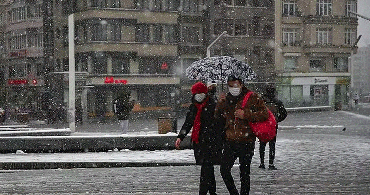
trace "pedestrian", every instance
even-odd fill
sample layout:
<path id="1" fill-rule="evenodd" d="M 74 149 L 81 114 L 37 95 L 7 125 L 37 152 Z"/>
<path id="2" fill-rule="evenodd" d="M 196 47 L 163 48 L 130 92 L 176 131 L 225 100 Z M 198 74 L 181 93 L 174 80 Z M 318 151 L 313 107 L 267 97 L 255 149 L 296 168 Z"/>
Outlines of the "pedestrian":
<path id="1" fill-rule="evenodd" d="M 196 164 L 201 165 L 199 192 L 200 195 L 206 195 L 208 192 L 212 195 L 216 195 L 216 184 L 214 172 L 214 164 L 217 164 L 221 155 L 222 146 L 221 136 L 219 132 L 215 127 L 214 112 L 216 104 L 207 93 L 208 91 L 207 86 L 201 82 L 197 82 L 191 87 L 192 99 L 192 103 L 189 108 L 185 121 L 178 135 L 174 146 L 179 149 L 181 141 L 183 140 L 192 128 L 191 140 L 192 142 Z"/>
<path id="2" fill-rule="evenodd" d="M 215 81 L 211 81 L 207 83 L 208 93 L 208 94 L 217 104 L 217 98 L 216 94 L 217 90 L 217 83 Z"/>
<path id="3" fill-rule="evenodd" d="M 236 159 L 239 158 L 240 177 L 241 185 L 240 194 L 243 195 L 249 194 L 250 188 L 250 165 L 254 152 L 256 137 L 253 133 L 249 125 L 249 122 L 267 121 L 269 115 L 267 109 L 261 96 L 254 92 L 249 98 L 244 108 L 242 110 L 242 103 L 246 95 L 250 90 L 245 87 L 241 79 L 234 76 L 230 76 L 227 83 L 229 92 L 226 94 L 221 94 L 215 110 L 215 116 L 216 120 L 224 121 L 225 140 L 221 162 L 220 171 L 224 182 L 228 190 L 231 195 L 240 195 L 235 185 L 234 180 L 231 174 L 231 170 Z"/>
<path id="4" fill-rule="evenodd" d="M 272 85 L 268 85 L 265 90 L 265 95 L 264 93 L 263 98 L 264 100 L 266 105 L 274 115 L 277 123 L 283 121 L 287 116 L 287 112 L 282 102 L 276 98 L 275 93 L 276 95 L 276 89 Z M 269 164 L 268 169 L 271 170 L 277 170 L 277 169 L 274 165 L 275 154 L 276 136 L 272 140 L 268 142 L 269 144 Z M 264 160 L 265 153 L 265 149 L 267 144 L 266 142 L 261 142 L 260 140 L 259 154 L 260 152 L 260 163 L 261 161 L 259 168 L 264 169 L 265 169 Z M 278 123 L 276 126 L 276 135 L 278 128 Z"/>
<path id="5" fill-rule="evenodd" d="M 359 97 L 360 96 L 356 93 L 354 96 L 354 99 L 355 105 L 358 105 Z"/>
<path id="6" fill-rule="evenodd" d="M 117 116 L 121 129 L 122 133 L 125 134 L 127 133 L 129 124 L 129 116 L 134 106 L 134 102 L 129 100 L 130 98 L 130 94 L 126 92 L 122 92 L 120 96 L 116 99 L 114 100 L 113 105 L 114 112 Z"/>

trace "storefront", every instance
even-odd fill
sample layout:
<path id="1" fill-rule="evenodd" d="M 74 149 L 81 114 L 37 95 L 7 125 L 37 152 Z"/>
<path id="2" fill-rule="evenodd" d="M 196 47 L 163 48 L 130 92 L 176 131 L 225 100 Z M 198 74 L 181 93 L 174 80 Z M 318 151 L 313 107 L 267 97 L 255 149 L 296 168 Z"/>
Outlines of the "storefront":
<path id="1" fill-rule="evenodd" d="M 293 77 L 289 78 L 282 79 L 282 84 L 278 86 L 279 95 L 279 99 L 281 99 L 287 107 L 294 107 L 317 106 L 334 106 L 335 102 L 340 102 L 345 105 L 348 101 L 347 93 L 348 93 L 350 82 L 350 77 Z"/>

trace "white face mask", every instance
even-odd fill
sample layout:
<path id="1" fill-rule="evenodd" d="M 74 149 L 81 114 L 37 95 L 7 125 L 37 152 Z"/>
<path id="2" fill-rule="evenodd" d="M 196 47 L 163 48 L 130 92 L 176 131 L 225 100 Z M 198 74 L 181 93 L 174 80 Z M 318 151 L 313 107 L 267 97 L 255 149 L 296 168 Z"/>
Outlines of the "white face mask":
<path id="1" fill-rule="evenodd" d="M 241 88 L 235 87 L 229 87 L 228 90 L 229 88 L 229 93 L 233 96 L 238 96 L 240 94 L 241 90 Z"/>
<path id="2" fill-rule="evenodd" d="M 205 99 L 206 95 L 205 93 L 198 93 L 200 94 L 195 94 L 194 99 L 198 102 L 200 103 L 201 102 Z"/>

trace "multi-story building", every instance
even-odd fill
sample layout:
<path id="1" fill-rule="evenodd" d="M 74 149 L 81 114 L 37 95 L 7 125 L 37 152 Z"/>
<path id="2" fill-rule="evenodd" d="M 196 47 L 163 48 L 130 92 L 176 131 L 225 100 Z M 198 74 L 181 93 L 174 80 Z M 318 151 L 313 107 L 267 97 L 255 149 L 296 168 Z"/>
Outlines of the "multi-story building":
<path id="1" fill-rule="evenodd" d="M 184 76 L 184 71 L 193 61 L 206 57 L 206 47 L 225 31 L 228 33 L 211 48 L 211 55 L 230 55 L 248 63 L 258 75 L 258 79 L 250 83 L 258 90 L 259 84 L 274 82 L 278 86 L 279 96 L 287 106 L 332 105 L 335 101 L 346 103 L 350 80 L 350 72 L 348 58 L 355 49 L 357 18 L 349 15 L 349 11 L 356 11 L 357 2 L 353 0 L 313 0 L 309 1 L 289 0 L 215 0 L 209 1 L 187 0 L 63 0 L 34 1 L 16 0 L 2 5 L 0 12 L 5 22 L 0 42 L 5 48 L 4 78 L 7 82 L 8 92 L 8 99 L 20 105 L 24 102 L 30 102 L 37 110 L 48 100 L 49 107 L 61 99 L 63 105 L 67 105 L 68 97 L 68 16 L 74 13 L 75 33 L 75 57 L 77 77 L 77 106 L 83 112 L 83 116 L 111 114 L 113 100 L 121 90 L 130 90 L 133 99 L 137 100 L 136 109 L 145 110 L 155 108 L 168 109 L 176 99 L 176 104 L 190 100 L 189 91 L 191 84 Z"/>
<path id="2" fill-rule="evenodd" d="M 270 0 L 213 0 L 209 6 L 209 41 L 212 41 L 225 30 L 228 34 L 211 48 L 212 55 L 227 55 L 232 56 L 240 60 L 248 63 L 256 73 L 258 78 L 250 83 L 267 82 L 275 82 L 274 55 L 274 1 Z"/>
<path id="3" fill-rule="evenodd" d="M 348 94 L 350 91 L 350 70 L 348 59 L 356 49 L 357 29 L 358 24 L 356 16 L 350 14 L 350 11 L 356 12 L 357 8 L 357 0 L 312 0 L 308 1 L 292 0 L 277 0 L 275 6 L 275 67 L 278 74 L 279 82 L 279 98 L 283 100 L 287 106 L 296 106 L 333 105 L 337 102 L 344 104 L 348 103 Z"/>
<path id="4" fill-rule="evenodd" d="M 370 46 L 366 46 L 368 47 L 363 47 L 359 48 L 357 54 L 351 56 L 352 78 L 352 85 L 353 93 L 357 93 L 359 96 L 361 101 L 367 101 L 368 103 L 370 96 L 370 85 L 369 87 L 370 79 Z"/>
<path id="5" fill-rule="evenodd" d="M 9 109 L 16 108 L 34 110 L 39 110 L 41 106 L 41 102 L 40 95 L 41 89 L 44 85 L 44 75 L 45 75 L 43 59 L 43 26 L 42 1 L 38 0 L 32 1 L 16 0 L 14 1 L 2 1 L 0 13 L 1 24 L 1 38 L 0 42 L 1 46 L 1 51 L 2 69 L 4 74 L 3 81 L 6 81 L 5 86 L 6 84 L 7 105 Z"/>

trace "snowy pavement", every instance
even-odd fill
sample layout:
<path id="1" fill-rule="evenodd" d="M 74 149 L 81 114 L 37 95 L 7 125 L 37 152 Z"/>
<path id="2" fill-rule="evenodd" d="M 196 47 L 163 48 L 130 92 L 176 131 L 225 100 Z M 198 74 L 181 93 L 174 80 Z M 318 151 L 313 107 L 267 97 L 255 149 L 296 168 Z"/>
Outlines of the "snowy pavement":
<path id="1" fill-rule="evenodd" d="M 251 179 L 251 194 L 370 194 L 370 151 L 370 117 L 351 113 L 344 111 L 327 111 L 325 112 L 295 113 L 290 114 L 287 119 L 280 124 L 281 128 L 278 132 L 275 164 L 279 170 L 273 171 L 258 169 L 259 161 L 258 142 L 256 142 L 255 155 L 252 162 Z M 148 162 L 152 163 L 177 162 L 185 162 L 191 166 L 159 166 L 135 167 L 80 169 L 16 170 L 0 170 L 0 188 L 4 194 L 138 194 L 165 194 L 184 195 L 197 194 L 199 181 L 200 166 L 191 165 L 194 161 L 192 150 L 179 150 L 137 151 L 123 150 L 97 153 L 60 153 L 26 154 L 19 151 L 13 154 L 0 154 L 0 163 L 43 162 L 55 163 L 72 162 L 78 163 L 99 162 L 135 162 L 139 163 Z M 219 173 L 219 165 L 215 169 L 218 194 L 228 194 Z M 239 187 L 238 165 L 236 164 L 232 172 Z M 266 150 L 266 164 L 268 159 Z"/>

